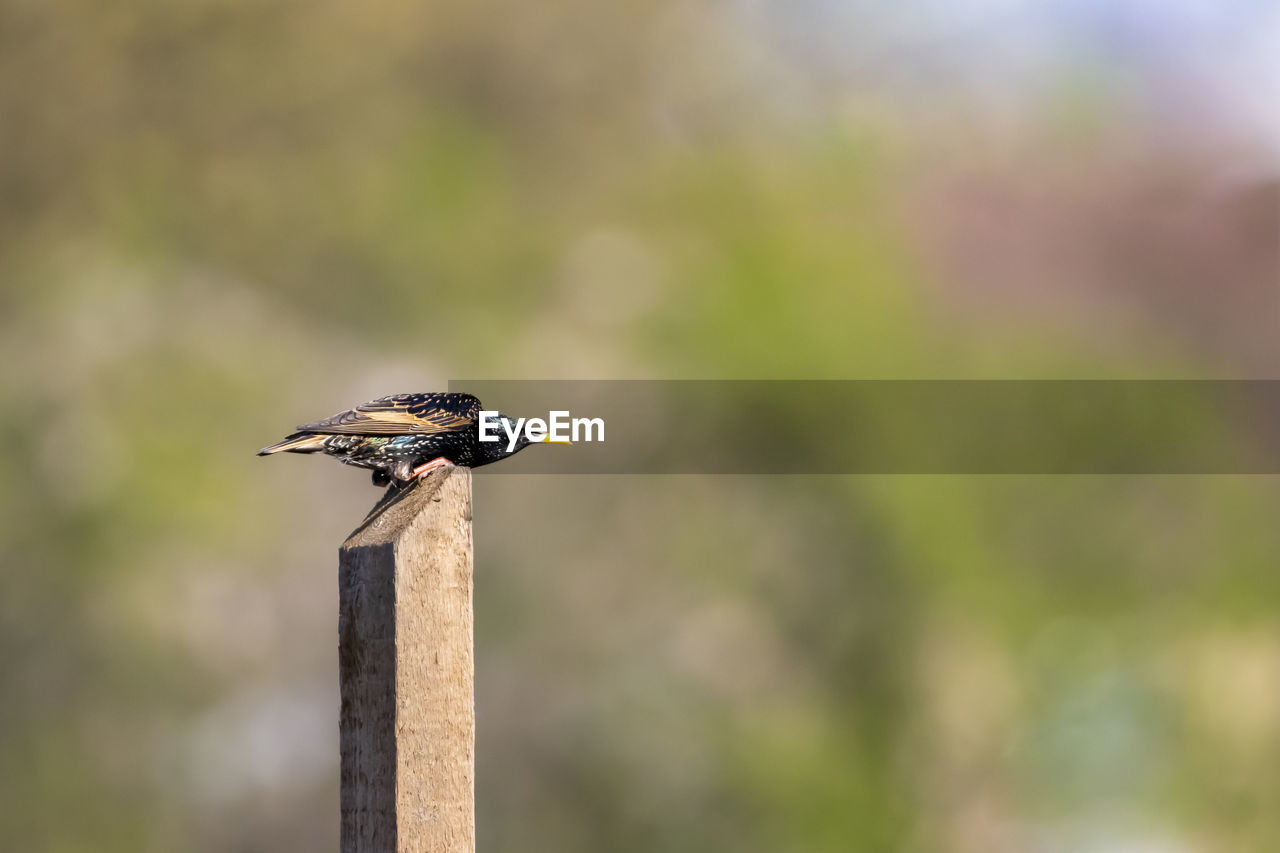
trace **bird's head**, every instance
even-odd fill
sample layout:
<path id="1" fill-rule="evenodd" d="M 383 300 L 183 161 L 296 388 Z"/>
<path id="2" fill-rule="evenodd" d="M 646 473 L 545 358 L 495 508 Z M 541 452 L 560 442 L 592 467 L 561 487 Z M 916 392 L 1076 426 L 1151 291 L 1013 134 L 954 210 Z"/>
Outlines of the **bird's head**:
<path id="1" fill-rule="evenodd" d="M 548 435 L 536 440 L 531 440 L 526 429 L 526 420 L 499 413 L 491 418 L 488 433 L 499 437 L 499 441 L 488 445 L 493 449 L 489 451 L 490 455 L 499 458 L 511 455 L 534 443 L 549 444 L 572 444 L 568 441 L 555 441 Z M 514 435 L 514 444 L 511 442 Z"/>
<path id="2" fill-rule="evenodd" d="M 510 452 L 514 453 L 532 444 L 523 428 L 524 425 L 520 419 L 500 413 L 496 419 L 497 427 L 500 432 L 504 449 L 510 445 L 510 436 L 515 435 L 515 446 Z"/>

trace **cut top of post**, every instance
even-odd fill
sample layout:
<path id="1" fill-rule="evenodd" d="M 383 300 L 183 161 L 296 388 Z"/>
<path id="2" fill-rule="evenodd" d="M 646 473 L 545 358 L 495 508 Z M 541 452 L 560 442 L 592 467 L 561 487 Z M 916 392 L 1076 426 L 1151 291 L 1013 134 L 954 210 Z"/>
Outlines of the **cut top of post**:
<path id="1" fill-rule="evenodd" d="M 343 551 L 357 547 L 393 544 L 403 538 L 412 526 L 432 504 L 442 504 L 448 502 L 446 508 L 456 510 L 452 513 L 470 525 L 471 519 L 471 483 L 470 470 L 465 468 L 445 468 L 432 473 L 425 481 L 402 489 L 389 488 L 358 527 L 349 535 L 342 547 Z M 465 504 L 465 513 L 455 512 Z"/>

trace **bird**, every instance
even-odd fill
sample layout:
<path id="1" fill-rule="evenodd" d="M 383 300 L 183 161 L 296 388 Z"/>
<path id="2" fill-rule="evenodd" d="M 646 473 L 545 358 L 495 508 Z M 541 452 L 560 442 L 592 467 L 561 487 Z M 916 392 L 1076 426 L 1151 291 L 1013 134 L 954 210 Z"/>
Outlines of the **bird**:
<path id="1" fill-rule="evenodd" d="M 375 399 L 324 419 L 298 426 L 296 431 L 279 442 L 257 451 L 260 457 L 282 452 L 306 454 L 323 453 L 350 465 L 371 469 L 374 486 L 411 484 L 440 468 L 456 466 L 473 468 L 499 461 L 534 443 L 522 429 L 517 432 L 519 421 L 500 413 L 490 420 L 489 434 L 501 437 L 496 441 L 479 441 L 479 425 L 482 408 L 479 398 L 467 393 L 440 392 L 395 394 Z M 516 433 L 514 445 L 507 440 L 507 432 Z"/>

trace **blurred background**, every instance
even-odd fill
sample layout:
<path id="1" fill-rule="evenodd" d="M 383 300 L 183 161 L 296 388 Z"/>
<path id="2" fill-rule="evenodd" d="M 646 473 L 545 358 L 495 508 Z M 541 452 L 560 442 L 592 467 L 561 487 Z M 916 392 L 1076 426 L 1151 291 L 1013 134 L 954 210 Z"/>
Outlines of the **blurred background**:
<path id="1" fill-rule="evenodd" d="M 4 1 L 0 23 L 0 838 L 17 851 L 309 851 L 337 849 L 336 548 L 378 497 L 366 475 L 322 459 L 253 457 L 298 424 L 387 392 L 441 390 L 450 378 L 1276 378 L 1280 313 L 1280 12 L 1266 0 L 1051 0 L 537 3 Z M 1280 849 L 1279 483 L 1266 477 L 490 477 L 475 479 L 480 848 L 485 851 L 1230 851 Z"/>

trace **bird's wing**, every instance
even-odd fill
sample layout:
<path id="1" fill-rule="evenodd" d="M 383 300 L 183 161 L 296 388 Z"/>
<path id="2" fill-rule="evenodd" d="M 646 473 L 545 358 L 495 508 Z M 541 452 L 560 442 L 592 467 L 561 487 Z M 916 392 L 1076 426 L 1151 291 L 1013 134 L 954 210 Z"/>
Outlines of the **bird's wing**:
<path id="1" fill-rule="evenodd" d="M 368 402 L 320 421 L 299 426 L 299 432 L 331 434 L 385 435 L 454 432 L 464 430 L 478 421 L 481 408 L 480 400 L 470 394 L 454 393 L 430 393 L 392 395 Z"/>

